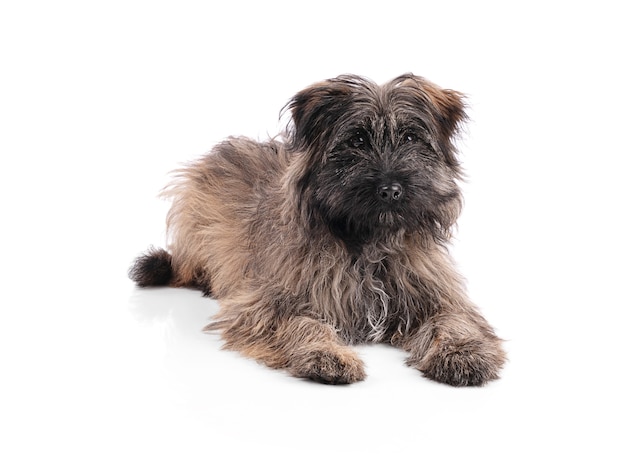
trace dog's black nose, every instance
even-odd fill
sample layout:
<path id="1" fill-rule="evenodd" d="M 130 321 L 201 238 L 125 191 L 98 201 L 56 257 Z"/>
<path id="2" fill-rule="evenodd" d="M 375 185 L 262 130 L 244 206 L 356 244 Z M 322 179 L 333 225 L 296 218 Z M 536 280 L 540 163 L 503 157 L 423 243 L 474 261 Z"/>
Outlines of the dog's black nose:
<path id="1" fill-rule="evenodd" d="M 379 186 L 377 190 L 379 198 L 384 201 L 390 203 L 394 201 L 398 201 L 402 197 L 403 191 L 402 186 L 398 183 L 396 182 Z"/>

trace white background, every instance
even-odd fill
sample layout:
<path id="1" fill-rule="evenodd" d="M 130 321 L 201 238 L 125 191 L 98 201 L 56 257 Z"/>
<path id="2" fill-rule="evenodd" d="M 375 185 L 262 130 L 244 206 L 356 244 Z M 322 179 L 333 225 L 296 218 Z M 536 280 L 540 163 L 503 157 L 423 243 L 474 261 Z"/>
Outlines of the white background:
<path id="1" fill-rule="evenodd" d="M 625 95 L 623 6 L 616 2 L 333 2 L 46 1 L 9 1 L 0 4 L 0 185 L 2 309 L 0 333 L 0 471 L 5 472 L 215 472 L 480 472 L 625 472 L 624 308 L 624 125 Z M 457 389 L 430 382 L 403 364 L 403 353 L 383 346 L 359 347 L 370 377 L 350 387 L 328 387 L 294 379 L 221 349 L 218 337 L 200 332 L 218 304 L 186 289 L 137 290 L 125 275 L 131 260 L 150 244 L 163 245 L 166 204 L 155 198 L 172 168 L 200 156 L 229 134 L 263 139 L 280 131 L 279 111 L 292 95 L 310 83 L 346 72 L 363 74 L 381 83 L 409 71 L 467 94 L 471 118 L 460 149 L 467 173 L 465 208 L 453 248 L 471 295 L 506 342 L 510 358 L 500 380 L 480 389 Z"/>

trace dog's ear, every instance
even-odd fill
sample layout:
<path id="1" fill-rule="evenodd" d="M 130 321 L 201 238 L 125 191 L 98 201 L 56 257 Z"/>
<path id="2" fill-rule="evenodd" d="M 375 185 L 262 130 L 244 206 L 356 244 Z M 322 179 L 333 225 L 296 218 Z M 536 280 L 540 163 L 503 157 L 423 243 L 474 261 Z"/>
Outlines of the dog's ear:
<path id="1" fill-rule="evenodd" d="M 352 80 L 347 76 L 341 76 L 337 78 L 317 83 L 296 94 L 286 106 L 292 114 L 293 127 L 291 134 L 292 145 L 297 149 L 309 148 L 314 150 L 327 142 L 333 127 L 345 112 L 345 108 L 351 97 L 353 90 Z"/>
<path id="2" fill-rule="evenodd" d="M 458 132 L 461 125 L 467 118 L 465 111 L 464 96 L 460 93 L 456 91 L 448 89 L 442 89 L 432 83 L 426 82 L 423 86 L 435 107 L 436 113 L 435 117 L 439 123 L 443 137 L 448 140 L 454 136 Z"/>

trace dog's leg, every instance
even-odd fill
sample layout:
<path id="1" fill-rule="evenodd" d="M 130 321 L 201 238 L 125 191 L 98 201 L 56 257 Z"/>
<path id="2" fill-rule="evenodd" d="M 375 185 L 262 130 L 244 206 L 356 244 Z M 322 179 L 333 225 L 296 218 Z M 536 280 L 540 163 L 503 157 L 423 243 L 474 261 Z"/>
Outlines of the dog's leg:
<path id="1" fill-rule="evenodd" d="M 365 376 L 364 365 L 355 352 L 340 341 L 336 333 L 331 326 L 309 317 L 261 318 L 253 318 L 249 317 L 240 317 L 226 324 L 222 321 L 208 327 L 209 330 L 215 328 L 222 329 L 222 337 L 226 341 L 225 348 L 236 350 L 247 356 L 262 362 L 272 368 L 285 369 L 294 376 L 308 379 L 327 384 L 347 384 L 363 380 Z"/>
<path id="2" fill-rule="evenodd" d="M 400 345 L 410 353 L 407 364 L 420 370 L 430 379 L 456 386 L 479 386 L 498 377 L 498 373 L 506 358 L 499 339 L 485 320 L 473 308 L 459 313 L 442 313 L 431 316 L 415 331 L 403 339 Z"/>

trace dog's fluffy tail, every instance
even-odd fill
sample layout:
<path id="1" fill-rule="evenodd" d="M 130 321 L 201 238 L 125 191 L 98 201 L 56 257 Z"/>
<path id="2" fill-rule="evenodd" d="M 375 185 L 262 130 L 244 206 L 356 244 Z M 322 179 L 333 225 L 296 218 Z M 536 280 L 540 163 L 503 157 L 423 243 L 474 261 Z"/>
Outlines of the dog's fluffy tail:
<path id="1" fill-rule="evenodd" d="M 129 277 L 141 287 L 154 286 L 164 286 L 170 284 L 173 277 L 172 259 L 170 254 L 165 250 L 151 247 L 143 254 L 137 258 L 131 267 L 128 272 Z"/>

